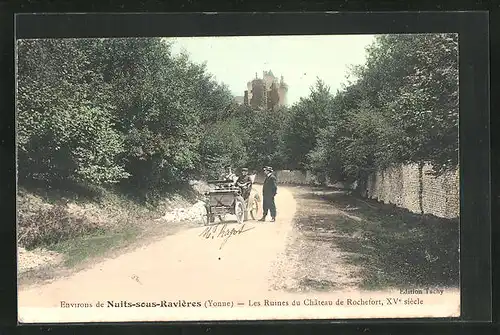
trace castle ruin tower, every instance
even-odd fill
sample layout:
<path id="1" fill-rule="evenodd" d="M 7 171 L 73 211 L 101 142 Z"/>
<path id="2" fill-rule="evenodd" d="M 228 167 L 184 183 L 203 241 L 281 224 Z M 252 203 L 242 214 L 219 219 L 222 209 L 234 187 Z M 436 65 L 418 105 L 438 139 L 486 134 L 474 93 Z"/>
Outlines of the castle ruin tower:
<path id="1" fill-rule="evenodd" d="M 275 82 L 273 82 L 268 92 L 268 96 L 267 105 L 268 110 L 276 110 L 280 105 L 280 99 L 278 89 L 278 87 Z"/>
<path id="2" fill-rule="evenodd" d="M 265 83 L 263 79 L 254 79 L 252 82 L 252 89 L 251 93 L 250 104 L 253 108 L 258 109 L 260 109 L 265 108 L 267 101 L 267 96 L 266 87 Z"/>
<path id="3" fill-rule="evenodd" d="M 281 78 L 278 89 L 279 101 L 279 106 L 286 106 L 287 104 L 287 100 L 288 86 L 284 81 L 284 79 L 282 75 Z"/>
<path id="4" fill-rule="evenodd" d="M 267 71 L 263 71 L 263 79 L 266 85 L 266 90 L 270 90 L 273 83 L 278 84 L 277 79 L 274 75 L 271 70 Z"/>
<path id="5" fill-rule="evenodd" d="M 244 105 L 250 106 L 256 110 L 275 110 L 279 107 L 287 105 L 287 99 L 288 85 L 284 82 L 283 75 L 280 82 L 270 69 L 269 71 L 263 71 L 262 78 L 258 78 L 257 72 L 254 79 L 248 82 L 247 81 L 246 90 L 244 92 L 244 96 L 240 98 Z"/>
<path id="6" fill-rule="evenodd" d="M 252 99 L 252 81 L 248 81 L 250 82 L 247 82 L 247 90 L 244 91 L 244 104 L 248 106 L 249 104 L 250 106 L 250 102 Z"/>

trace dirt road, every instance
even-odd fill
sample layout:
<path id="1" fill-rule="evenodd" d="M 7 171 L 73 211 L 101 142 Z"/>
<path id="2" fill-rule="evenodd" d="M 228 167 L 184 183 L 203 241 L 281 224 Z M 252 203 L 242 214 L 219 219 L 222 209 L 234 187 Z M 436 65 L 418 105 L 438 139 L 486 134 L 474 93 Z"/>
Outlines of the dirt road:
<path id="1" fill-rule="evenodd" d="M 441 290 L 437 293 L 423 295 L 400 293 L 399 289 L 360 290 L 359 283 L 366 269 L 346 260 L 361 249 L 372 255 L 375 251 L 364 233 L 368 229 L 366 221 L 341 209 L 308 187 L 280 187 L 276 199 L 278 214 L 277 223 L 249 221 L 241 225 L 234 222 L 188 229 L 133 251 L 97 264 L 92 268 L 48 284 L 20 288 L 18 303 L 21 322 L 60 322 L 210 320 L 253 320 L 264 319 L 414 317 L 458 316 L 460 297 L 457 290 Z M 166 303 L 181 304 L 174 308 L 124 308 L 131 303 L 156 303 L 155 307 L 164 307 Z M 348 232 L 342 232 L 341 226 L 349 227 Z M 349 252 L 347 246 L 357 246 Z M 436 289 L 430 285 L 422 289 Z M 410 290 L 419 287 L 409 286 Z"/>
<path id="2" fill-rule="evenodd" d="M 94 301 L 101 299 L 107 300 L 138 299 L 146 301 L 166 297 L 170 299 L 188 299 L 216 293 L 218 299 L 233 299 L 241 293 L 246 296 L 268 292 L 273 265 L 284 251 L 287 239 L 292 228 L 292 221 L 295 211 L 295 201 L 290 191 L 281 187 L 276 199 L 279 216 L 276 223 L 249 221 L 240 226 L 234 221 L 229 221 L 227 225 L 219 224 L 208 228 L 202 226 L 175 234 L 133 252 L 96 264 L 93 268 L 43 286 L 39 285 L 23 289 L 19 293 L 19 306 L 34 307 L 59 307 L 62 301 L 71 302 Z"/>

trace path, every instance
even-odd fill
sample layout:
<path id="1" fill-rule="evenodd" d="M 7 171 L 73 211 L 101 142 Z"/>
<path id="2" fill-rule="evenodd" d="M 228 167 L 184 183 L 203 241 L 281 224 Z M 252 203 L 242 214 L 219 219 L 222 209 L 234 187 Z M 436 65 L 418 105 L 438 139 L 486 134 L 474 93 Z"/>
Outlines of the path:
<path id="1" fill-rule="evenodd" d="M 129 300 L 152 301 L 160 299 L 194 299 L 207 295 L 219 299 L 231 299 L 259 295 L 268 291 L 274 262 L 284 252 L 287 237 L 292 229 L 292 221 L 295 211 L 295 201 L 290 191 L 286 188 L 281 188 L 275 200 L 280 211 L 277 223 L 249 221 L 242 226 L 232 222 L 227 225 L 226 230 L 245 230 L 242 233 L 229 237 L 224 244 L 225 237 L 219 237 L 222 225 L 215 226 L 217 232 L 207 237 L 201 236 L 207 227 L 191 229 L 170 236 L 140 249 L 100 263 L 89 269 L 45 285 L 37 285 L 19 291 L 19 307 L 60 307 L 61 301 L 72 302 L 91 302 L 99 300 Z"/>
<path id="2" fill-rule="evenodd" d="M 335 228 L 335 224 L 347 217 L 357 220 L 358 218 L 336 208 L 329 202 L 315 196 L 314 191 L 309 187 L 291 187 L 287 189 L 292 192 L 298 209 L 294 218 L 294 228 L 289 238 L 285 257 L 279 259 L 272 283 L 274 289 L 297 293 L 305 292 L 341 290 L 357 289 L 360 282 L 359 274 L 362 269 L 345 261 L 349 254 L 337 246 L 334 238 L 339 235 Z"/>

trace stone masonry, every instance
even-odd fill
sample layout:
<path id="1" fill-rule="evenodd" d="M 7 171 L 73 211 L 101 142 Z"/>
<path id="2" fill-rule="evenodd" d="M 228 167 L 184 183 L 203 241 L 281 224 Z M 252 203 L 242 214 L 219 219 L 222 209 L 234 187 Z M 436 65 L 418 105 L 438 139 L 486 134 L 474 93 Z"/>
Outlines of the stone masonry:
<path id="1" fill-rule="evenodd" d="M 366 193 L 366 197 L 377 200 L 383 203 L 394 204 L 399 207 L 405 208 L 412 212 L 430 214 L 440 217 L 450 219 L 459 217 L 460 207 L 459 184 L 459 171 L 449 172 L 437 177 L 430 174 L 431 166 L 428 165 L 424 166 L 422 176 L 422 208 L 420 208 L 420 202 L 419 197 L 420 185 L 419 174 L 417 165 L 405 165 L 396 168 L 392 168 L 381 171 L 374 174 L 368 179 Z"/>
<path id="2" fill-rule="evenodd" d="M 420 185 L 419 174 L 417 165 L 403 165 L 398 167 L 392 168 L 377 172 L 369 177 L 366 184 L 366 190 L 362 193 L 368 198 L 373 199 L 386 204 L 393 204 L 401 208 L 405 208 L 414 213 L 421 213 L 419 195 Z M 431 166 L 427 165 L 423 167 L 422 180 L 422 209 L 425 214 L 430 214 L 439 217 L 451 219 L 459 217 L 460 210 L 459 177 L 459 171 L 450 172 L 436 177 L 430 174 Z M 316 178 L 312 173 L 308 172 L 285 170 L 275 171 L 278 184 L 310 185 L 316 183 Z M 256 182 L 263 182 L 263 177 L 258 174 Z"/>

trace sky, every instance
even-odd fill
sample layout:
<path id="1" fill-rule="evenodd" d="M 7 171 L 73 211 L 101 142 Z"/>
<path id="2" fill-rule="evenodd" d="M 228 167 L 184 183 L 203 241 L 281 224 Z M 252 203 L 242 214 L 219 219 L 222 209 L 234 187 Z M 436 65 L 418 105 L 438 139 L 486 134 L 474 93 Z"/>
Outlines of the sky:
<path id="1" fill-rule="evenodd" d="M 207 62 L 207 71 L 214 76 L 217 81 L 225 83 L 235 96 L 243 96 L 248 81 L 254 79 L 256 74 L 262 79 L 263 71 L 271 70 L 278 79 L 282 76 L 288 85 L 288 104 L 290 105 L 309 95 L 311 86 L 315 84 L 317 76 L 330 86 L 332 93 L 341 88 L 341 84 L 346 82 L 349 66 L 363 64 L 366 56 L 365 48 L 374 41 L 374 35 L 316 35 L 314 36 L 254 36 L 232 37 L 193 37 L 171 38 L 165 39 L 174 43 L 172 51 L 176 55 L 183 51 L 189 54 L 191 60 L 197 63 Z"/>

